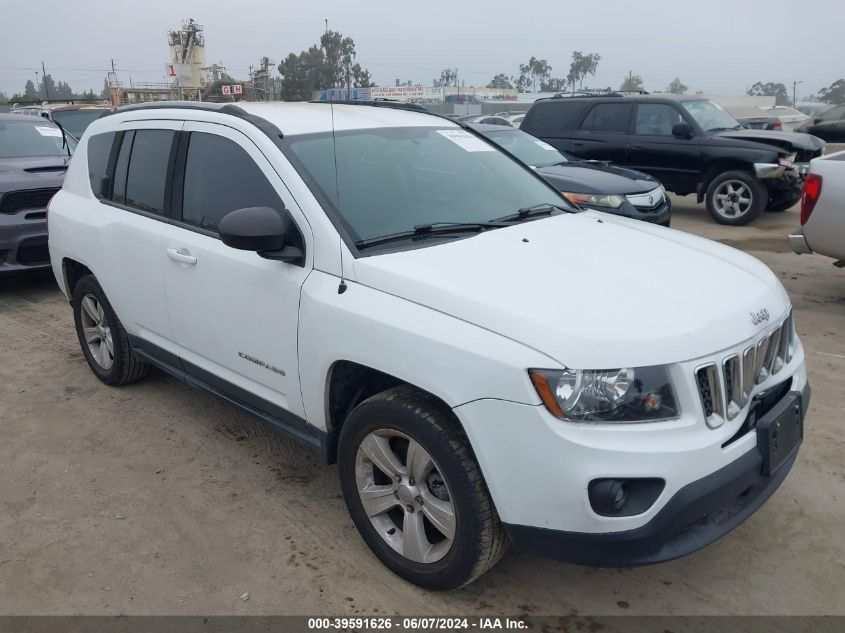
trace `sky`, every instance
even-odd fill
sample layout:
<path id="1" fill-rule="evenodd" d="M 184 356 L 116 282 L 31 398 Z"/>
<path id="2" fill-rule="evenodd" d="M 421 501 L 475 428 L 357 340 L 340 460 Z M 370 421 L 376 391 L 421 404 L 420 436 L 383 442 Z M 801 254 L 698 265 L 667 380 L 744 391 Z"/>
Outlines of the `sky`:
<path id="1" fill-rule="evenodd" d="M 276 62 L 317 42 L 326 25 L 355 39 L 358 61 L 372 73 L 375 83 L 391 86 L 397 78 L 427 85 L 446 67 L 458 68 L 459 79 L 467 85 L 486 85 L 495 74 L 517 75 L 519 65 L 534 56 L 548 60 L 554 77 L 567 75 L 573 49 L 602 55 L 596 76 L 587 79 L 587 86 L 617 88 L 629 71 L 642 76 L 646 90 L 661 91 L 677 76 L 691 89 L 717 95 L 739 95 L 757 81 L 784 83 L 791 93 L 793 81 L 800 81 L 797 94 L 811 94 L 845 75 L 844 0 L 815 0 L 806 6 L 793 0 L 578 0 L 477 0 L 410 2 L 399 0 L 146 0 L 130 3 L 125 0 L 41 0 L 37 3 L 1 0 L 3 19 L 0 23 L 0 90 L 10 96 L 39 73 L 42 60 L 55 81 L 67 81 L 75 90 L 92 89 L 99 92 L 113 59 L 121 81 L 161 82 L 168 57 L 166 34 L 190 17 L 205 27 L 207 63 L 222 62 L 233 76 L 243 79 L 264 54 Z"/>

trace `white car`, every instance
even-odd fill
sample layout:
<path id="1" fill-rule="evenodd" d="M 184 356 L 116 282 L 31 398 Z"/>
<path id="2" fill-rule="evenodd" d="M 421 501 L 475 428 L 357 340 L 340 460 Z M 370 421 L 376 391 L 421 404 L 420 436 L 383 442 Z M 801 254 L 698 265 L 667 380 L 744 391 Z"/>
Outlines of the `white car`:
<path id="1" fill-rule="evenodd" d="M 140 380 L 151 365 L 228 400 L 312 448 L 328 463 L 337 461 L 341 488 L 354 523 L 375 555 L 399 576 L 426 588 L 449 589 L 469 583 L 497 562 L 508 544 L 578 563 L 617 566 L 660 562 L 693 552 L 729 532 L 760 507 L 785 478 L 796 459 L 809 397 L 803 349 L 795 333 L 790 299 L 775 275 L 761 262 L 732 248 L 691 235 L 594 211 L 577 212 L 530 169 L 452 120 L 391 105 L 157 103 L 120 108 L 90 125 L 49 208 L 50 255 L 57 282 L 70 301 L 81 349 L 93 373 L 108 386 Z"/>
<path id="2" fill-rule="evenodd" d="M 845 150 L 814 159 L 810 162 L 809 171 L 804 182 L 800 218 L 801 226 L 789 236 L 790 244 L 795 253 L 801 254 L 814 252 L 834 258 L 836 267 L 845 268 Z"/>

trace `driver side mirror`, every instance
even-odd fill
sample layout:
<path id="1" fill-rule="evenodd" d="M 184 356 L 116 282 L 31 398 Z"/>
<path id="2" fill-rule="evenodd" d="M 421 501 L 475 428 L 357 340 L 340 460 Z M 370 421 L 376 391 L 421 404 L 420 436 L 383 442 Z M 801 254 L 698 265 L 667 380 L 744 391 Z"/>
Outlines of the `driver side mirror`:
<path id="1" fill-rule="evenodd" d="M 295 244 L 300 242 L 294 223 L 287 211 L 280 212 L 275 209 L 267 207 L 250 207 L 232 211 L 223 217 L 218 226 L 218 232 L 223 243 L 232 248 L 256 252 L 260 256 L 267 259 L 276 260 L 303 266 L 305 261 L 303 249 Z"/>
<path id="2" fill-rule="evenodd" d="M 674 137 L 690 139 L 693 135 L 693 130 L 692 126 L 688 123 L 684 122 L 673 124 L 672 129 L 672 134 Z"/>

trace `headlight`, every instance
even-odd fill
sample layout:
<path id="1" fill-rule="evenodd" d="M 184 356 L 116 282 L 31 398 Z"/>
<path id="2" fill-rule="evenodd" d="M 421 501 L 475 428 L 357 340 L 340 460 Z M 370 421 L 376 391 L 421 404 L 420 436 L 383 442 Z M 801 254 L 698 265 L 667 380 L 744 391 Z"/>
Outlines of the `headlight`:
<path id="1" fill-rule="evenodd" d="M 565 192 L 561 192 L 568 200 L 580 206 L 587 206 L 613 208 L 617 208 L 621 206 L 625 199 L 619 195 L 588 194 Z"/>
<path id="2" fill-rule="evenodd" d="M 529 370 L 531 380 L 548 411 L 560 419 L 578 422 L 622 423 L 659 421 L 677 417 L 680 412 L 667 370 L 664 366 L 654 366 L 605 370 L 545 370 L 535 369 Z"/>

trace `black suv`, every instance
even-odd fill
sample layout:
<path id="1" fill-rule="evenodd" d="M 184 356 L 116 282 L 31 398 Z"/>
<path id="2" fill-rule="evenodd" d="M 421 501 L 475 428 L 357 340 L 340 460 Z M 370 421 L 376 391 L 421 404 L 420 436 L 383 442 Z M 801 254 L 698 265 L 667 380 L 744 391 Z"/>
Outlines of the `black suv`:
<path id="1" fill-rule="evenodd" d="M 824 142 L 808 134 L 744 129 L 720 106 L 708 99 L 687 96 L 610 94 L 598 96 L 557 97 L 535 101 L 519 128 L 540 138 L 559 149 L 582 158 L 607 161 L 650 174 L 659 180 L 665 188 L 680 195 L 697 194 L 699 202 L 705 199 L 708 211 L 718 223 L 734 225 L 748 224 L 763 210 L 783 211 L 800 200 L 803 164 L 822 153 Z"/>

